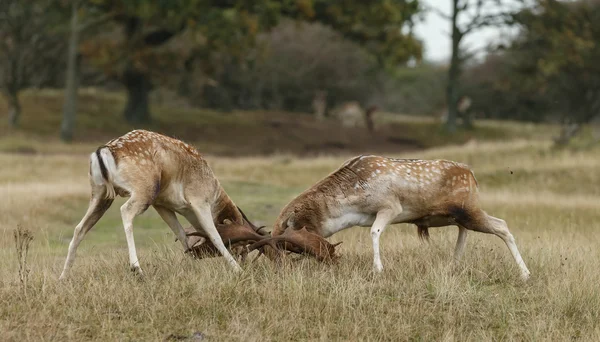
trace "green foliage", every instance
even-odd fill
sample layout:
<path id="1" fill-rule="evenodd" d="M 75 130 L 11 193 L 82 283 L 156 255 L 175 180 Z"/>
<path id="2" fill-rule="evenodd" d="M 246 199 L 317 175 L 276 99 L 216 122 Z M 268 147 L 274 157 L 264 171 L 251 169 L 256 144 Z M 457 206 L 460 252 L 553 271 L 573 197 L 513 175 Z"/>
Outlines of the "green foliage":
<path id="1" fill-rule="evenodd" d="M 114 25 L 111 34 L 89 40 L 83 44 L 83 54 L 89 57 L 109 75 L 127 87 L 128 99 L 124 113 L 126 119 L 133 123 L 149 122 L 148 95 L 155 84 L 165 83 L 173 74 L 189 72 L 196 60 L 200 60 L 205 67 L 214 53 L 224 53 L 239 59 L 254 43 L 254 39 L 258 33 L 269 28 L 276 23 L 279 7 L 276 2 L 265 0 L 212 1 L 208 0 L 162 1 L 148 1 L 142 0 L 123 2 L 107 0 L 94 0 L 84 4 L 89 11 L 110 16 Z"/>
<path id="2" fill-rule="evenodd" d="M 222 109 L 243 108 L 271 108 L 298 111 L 312 111 L 311 102 L 316 92 L 324 90 L 328 93 L 328 103 L 330 107 L 342 101 L 355 100 L 365 103 L 373 99 L 381 105 L 386 105 L 385 94 L 396 86 L 382 71 L 385 67 L 392 70 L 412 59 L 421 60 L 422 45 L 410 32 L 412 21 L 419 10 L 418 1 L 283 1 L 279 8 L 282 15 L 293 20 L 279 27 L 272 34 L 266 33 L 261 36 L 259 47 L 245 46 L 242 50 L 242 58 L 223 50 L 201 60 L 201 74 L 194 77 L 198 86 L 184 86 L 182 94 L 194 99 L 201 99 L 200 104 Z M 314 25 L 299 25 L 297 20 L 307 20 Z M 331 29 L 322 28 L 319 24 Z M 198 81 L 204 78 L 206 82 Z"/>
<path id="3" fill-rule="evenodd" d="M 22 1 L 18 0 L 1 0 L 0 5 L 0 91 L 15 93 L 26 87 L 44 85 L 54 79 L 55 70 L 48 68 L 48 64 L 53 65 L 61 59 L 63 46 L 60 41 L 59 29 L 61 21 L 65 18 L 61 15 L 61 7 L 55 1 L 49 0 Z"/>
<path id="4" fill-rule="evenodd" d="M 184 95 L 192 99 L 201 99 L 198 103 L 203 106 L 229 110 L 234 108 L 247 109 L 274 109 L 290 111 L 313 112 L 312 102 L 317 92 L 326 91 L 328 110 L 345 101 L 358 101 L 363 106 L 374 104 L 389 111 L 416 114 L 431 114 L 438 111 L 443 104 L 445 73 L 443 68 L 424 64 L 413 68 L 401 67 L 382 69 L 374 56 L 360 46 L 329 27 L 316 23 L 300 23 L 285 19 L 281 24 L 267 33 L 260 35 L 257 48 L 249 51 L 243 63 L 224 56 L 214 61 L 215 69 L 209 76 L 216 82 L 186 89 Z M 197 73 L 191 77 L 197 81 L 206 75 Z"/>
<path id="5" fill-rule="evenodd" d="M 186 48 L 180 44 L 168 50 L 172 53 L 164 55 L 174 67 L 181 64 L 173 60 L 174 56 L 184 60 L 189 57 L 196 47 L 201 46 L 207 51 L 226 51 L 229 55 L 240 56 L 252 44 L 257 33 L 269 28 L 276 23 L 278 7 L 271 1 L 231 1 L 227 2 L 199 0 L 173 1 L 131 1 L 125 2 L 93 0 L 89 8 L 92 12 L 100 11 L 112 15 L 114 22 L 124 31 L 124 38 L 119 39 L 113 36 L 88 42 L 88 45 L 100 45 L 95 48 L 90 48 L 90 56 L 114 55 L 100 62 L 115 67 L 115 62 L 120 62 L 121 70 L 115 70 L 118 76 L 132 62 L 138 70 L 151 71 L 157 66 L 163 67 L 162 72 L 170 73 L 174 70 L 164 70 L 165 65 L 161 60 L 161 53 L 157 49 L 186 32 L 185 41 Z"/>
<path id="6" fill-rule="evenodd" d="M 395 112 L 414 115 L 432 115 L 439 114 L 444 106 L 445 102 L 445 93 L 447 77 L 447 72 L 446 68 L 440 66 L 423 64 L 416 67 L 410 68 L 400 68 L 396 69 L 392 77 L 388 79 L 385 83 L 384 89 L 385 99 L 381 99 L 385 102 L 385 108 Z"/>
<path id="7" fill-rule="evenodd" d="M 319 24 L 301 24 L 287 19 L 270 32 L 260 35 L 258 48 L 248 52 L 244 63 L 238 63 L 230 57 L 224 56 L 214 63 L 219 65 L 217 72 L 211 75 L 218 84 L 206 86 L 202 89 L 192 88 L 187 96 L 194 98 L 203 97 L 202 105 L 222 109 L 240 108 L 245 109 L 275 109 L 308 112 L 312 111 L 311 103 L 316 92 L 320 90 L 326 90 L 329 107 L 343 101 L 357 100 L 365 103 L 373 93 L 371 71 L 374 66 L 373 58 L 357 45 L 345 39 L 338 33 L 329 28 Z"/>
<path id="8" fill-rule="evenodd" d="M 414 18 L 420 11 L 418 0 L 403 0 L 399 1 L 391 0 L 363 1 L 359 0 L 313 0 L 310 20 L 318 21 L 330 26 L 335 30 L 340 32 L 346 37 L 364 47 L 369 52 L 376 56 L 381 65 L 393 65 L 403 64 L 411 59 L 422 60 L 422 43 L 412 35 L 411 30 Z"/>
<path id="9" fill-rule="evenodd" d="M 600 48 L 597 44 L 600 39 L 600 3 L 596 1 L 561 2 L 552 0 L 539 0 L 534 8 L 522 11 L 514 16 L 514 23 L 520 26 L 521 32 L 510 44 L 506 50 L 495 54 L 471 71 L 469 91 L 477 97 L 486 100 L 474 104 L 491 116 L 539 120 L 554 118 L 576 122 L 589 122 L 600 110 L 600 67 L 597 62 L 600 58 Z"/>

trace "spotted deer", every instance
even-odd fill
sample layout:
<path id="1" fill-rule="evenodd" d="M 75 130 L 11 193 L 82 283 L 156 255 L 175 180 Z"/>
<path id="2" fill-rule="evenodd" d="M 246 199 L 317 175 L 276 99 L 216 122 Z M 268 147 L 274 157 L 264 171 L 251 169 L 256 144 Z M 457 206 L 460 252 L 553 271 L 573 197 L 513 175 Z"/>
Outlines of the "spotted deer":
<path id="1" fill-rule="evenodd" d="M 132 270 L 142 273 L 135 247 L 133 232 L 133 219 L 144 212 L 152 205 L 174 233 L 187 253 L 190 249 L 186 233 L 176 217 L 177 212 L 188 220 L 196 232 L 191 234 L 203 236 L 206 240 L 202 249 L 220 253 L 234 270 L 239 271 L 241 269 L 224 244 L 220 236 L 231 231 L 243 233 L 235 242 L 244 236 L 251 241 L 260 240 L 260 234 L 255 233 L 256 229 L 225 192 L 209 166 L 195 148 L 179 140 L 146 130 L 134 130 L 109 142 L 90 155 L 89 177 L 91 188 L 91 200 L 86 214 L 76 227 L 70 244 L 61 279 L 66 277 L 74 261 L 77 248 L 85 236 L 109 208 L 116 196 L 130 197 L 121 207 L 121 215 L 129 252 L 129 262 Z"/>
<path id="2" fill-rule="evenodd" d="M 463 252 L 468 230 L 497 235 L 504 241 L 521 271 L 522 278 L 527 279 L 530 274 L 519 252 L 514 239 L 504 220 L 489 215 L 480 208 L 477 182 L 472 171 L 467 165 L 445 160 L 396 159 L 377 156 L 360 156 L 349 160 L 334 172 L 292 200 L 281 212 L 274 225 L 271 238 L 259 241 L 249 246 L 250 250 L 263 247 L 268 244 L 279 251 L 289 249 L 285 242 L 293 236 L 295 244 L 290 248 L 296 252 L 299 246 L 306 246 L 305 251 L 322 259 L 335 258 L 335 247 L 324 239 L 344 229 L 355 226 L 370 226 L 373 250 L 373 269 L 379 273 L 383 270 L 379 245 L 380 237 L 388 224 L 411 223 L 417 225 L 421 236 L 427 235 L 427 228 L 455 225 L 460 229 L 454 254 L 455 260 L 459 260 Z"/>

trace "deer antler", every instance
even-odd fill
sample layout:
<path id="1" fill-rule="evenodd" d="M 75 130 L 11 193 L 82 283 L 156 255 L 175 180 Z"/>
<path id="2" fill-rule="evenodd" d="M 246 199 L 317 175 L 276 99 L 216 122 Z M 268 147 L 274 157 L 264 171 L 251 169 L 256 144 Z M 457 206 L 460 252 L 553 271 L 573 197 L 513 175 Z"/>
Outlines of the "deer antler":
<path id="1" fill-rule="evenodd" d="M 224 244 L 231 249 L 238 247 L 244 247 L 249 244 L 269 238 L 269 236 L 261 235 L 257 231 L 265 227 L 258 228 L 247 221 L 250 225 L 250 227 L 246 225 L 233 222 L 225 219 L 223 223 L 216 226 L 218 232 Z M 200 231 L 197 231 L 190 227 L 186 229 L 186 236 L 195 236 L 204 238 L 206 240 L 199 245 L 191 246 L 189 252 L 190 252 L 197 257 L 207 257 L 219 256 L 220 254 L 217 249 L 207 237 L 205 233 Z M 237 254 L 245 255 L 244 250 Z"/>
<path id="2" fill-rule="evenodd" d="M 261 235 L 269 235 L 269 232 L 262 230 L 267 226 L 262 226 L 258 227 L 253 224 L 247 217 L 244 212 L 240 208 L 236 206 L 238 210 L 241 214 L 244 221 L 246 223 L 256 232 Z"/>
<path id="3" fill-rule="evenodd" d="M 319 235 L 308 231 L 305 226 L 299 230 L 287 229 L 283 234 L 273 237 L 259 240 L 247 248 L 249 252 L 262 247 L 267 244 L 279 251 L 283 250 L 301 254 L 308 254 L 314 256 L 318 260 L 327 262 L 336 260 L 338 257 L 335 253 L 335 247 L 342 243 L 332 244 Z"/>

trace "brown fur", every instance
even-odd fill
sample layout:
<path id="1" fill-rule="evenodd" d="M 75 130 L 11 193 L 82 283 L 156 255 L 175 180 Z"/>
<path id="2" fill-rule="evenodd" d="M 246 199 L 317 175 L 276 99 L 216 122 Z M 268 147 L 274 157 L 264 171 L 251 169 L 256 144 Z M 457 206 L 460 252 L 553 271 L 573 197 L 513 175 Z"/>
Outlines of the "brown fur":
<path id="1" fill-rule="evenodd" d="M 397 159 L 374 156 L 360 156 L 349 160 L 337 170 L 292 200 L 282 211 L 275 223 L 273 235 L 280 235 L 287 227 L 288 218 L 293 217 L 293 228 L 298 229 L 304 226 L 310 231 L 323 235 L 320 230 L 323 221 L 337 209 L 335 204 L 341 199 L 352 199 L 347 203 L 375 214 L 381 205 L 390 200 L 398 200 L 404 205 L 411 204 L 415 211 L 414 217 L 404 223 L 422 223 L 424 230 L 428 226 L 426 221 L 432 216 L 452 216 L 451 207 L 455 203 L 464 208 L 476 207 L 478 200 L 477 182 L 471 170 L 466 165 L 446 160 L 423 160 Z M 412 182 L 412 186 L 405 185 Z M 435 171 L 440 173 L 434 176 Z"/>
<path id="2" fill-rule="evenodd" d="M 177 236 L 187 251 L 190 247 L 183 228 L 179 223 L 175 213 L 183 215 L 192 225 L 196 231 L 203 231 L 210 240 L 235 269 L 240 268 L 225 248 L 219 236 L 216 226 L 228 220 L 252 229 L 252 225 L 244 219 L 242 214 L 223 189 L 205 160 L 195 148 L 179 140 L 153 132 L 142 130 L 134 130 L 118 138 L 112 140 L 100 148 L 90 158 L 90 180 L 92 187 L 92 200 L 87 213 L 75 230 L 62 277 L 66 274 L 74 259 L 75 250 L 85 235 L 109 207 L 116 195 L 130 198 L 121 208 L 121 212 L 129 249 L 131 267 L 141 272 L 138 263 L 132 234 L 134 217 L 143 213 L 151 204 Z"/>
<path id="3" fill-rule="evenodd" d="M 375 156 L 359 156 L 346 161 L 340 168 L 302 193 L 285 206 L 276 221 L 272 235 L 277 236 L 285 235 L 290 230 L 305 229 L 309 232 L 325 238 L 341 230 L 354 226 L 371 226 L 374 250 L 374 268 L 378 271 L 383 270 L 379 254 L 379 236 L 388 224 L 411 223 L 417 225 L 419 236 L 426 241 L 429 237 L 428 228 L 455 225 L 459 227 L 459 236 L 455 253 L 456 260 L 462 254 L 467 230 L 494 234 L 503 239 L 521 269 L 523 279 L 527 278 L 529 273 L 519 253 L 513 238 L 503 220 L 490 216 L 479 207 L 478 185 L 473 172 L 467 165 L 447 160 L 432 160 L 398 159 Z"/>
<path id="4" fill-rule="evenodd" d="M 112 140 L 105 145 L 111 151 L 120 170 L 124 170 L 128 183 L 132 184 L 132 188 L 152 188 L 154 194 L 156 184 L 160 184 L 158 193 L 152 196 L 156 200 L 162 201 L 160 188 L 164 189 L 176 181 L 190 184 L 186 190 L 196 193 L 205 193 L 206 199 L 210 202 L 215 225 L 223 223 L 227 219 L 239 223 L 243 222 L 242 215 L 235 204 L 220 185 L 206 161 L 194 147 L 182 141 L 154 132 L 143 130 L 134 130 L 118 138 Z M 128 196 L 128 190 L 117 188 L 123 195 Z"/>

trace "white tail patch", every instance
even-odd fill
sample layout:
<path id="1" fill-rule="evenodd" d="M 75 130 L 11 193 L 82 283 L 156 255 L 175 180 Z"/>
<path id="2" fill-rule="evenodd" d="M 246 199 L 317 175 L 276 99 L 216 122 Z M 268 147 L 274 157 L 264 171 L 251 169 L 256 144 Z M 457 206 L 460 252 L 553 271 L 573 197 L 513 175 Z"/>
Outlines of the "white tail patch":
<path id="1" fill-rule="evenodd" d="M 96 153 L 95 152 L 90 155 L 90 173 L 91 179 L 94 185 L 99 186 L 104 184 L 105 183 L 101 173 L 101 171 Z"/>
<path id="2" fill-rule="evenodd" d="M 108 148 L 102 148 L 100 151 L 100 157 L 107 171 L 107 176 L 108 180 L 104 179 L 100 165 L 100 162 L 96 153 L 92 153 L 90 156 L 90 172 L 91 178 L 93 183 L 98 186 L 103 185 L 106 187 L 106 192 L 105 197 L 111 199 L 116 197 L 116 195 L 113 183 L 114 176 L 116 175 L 117 170 L 116 163 L 113 156 Z"/>

